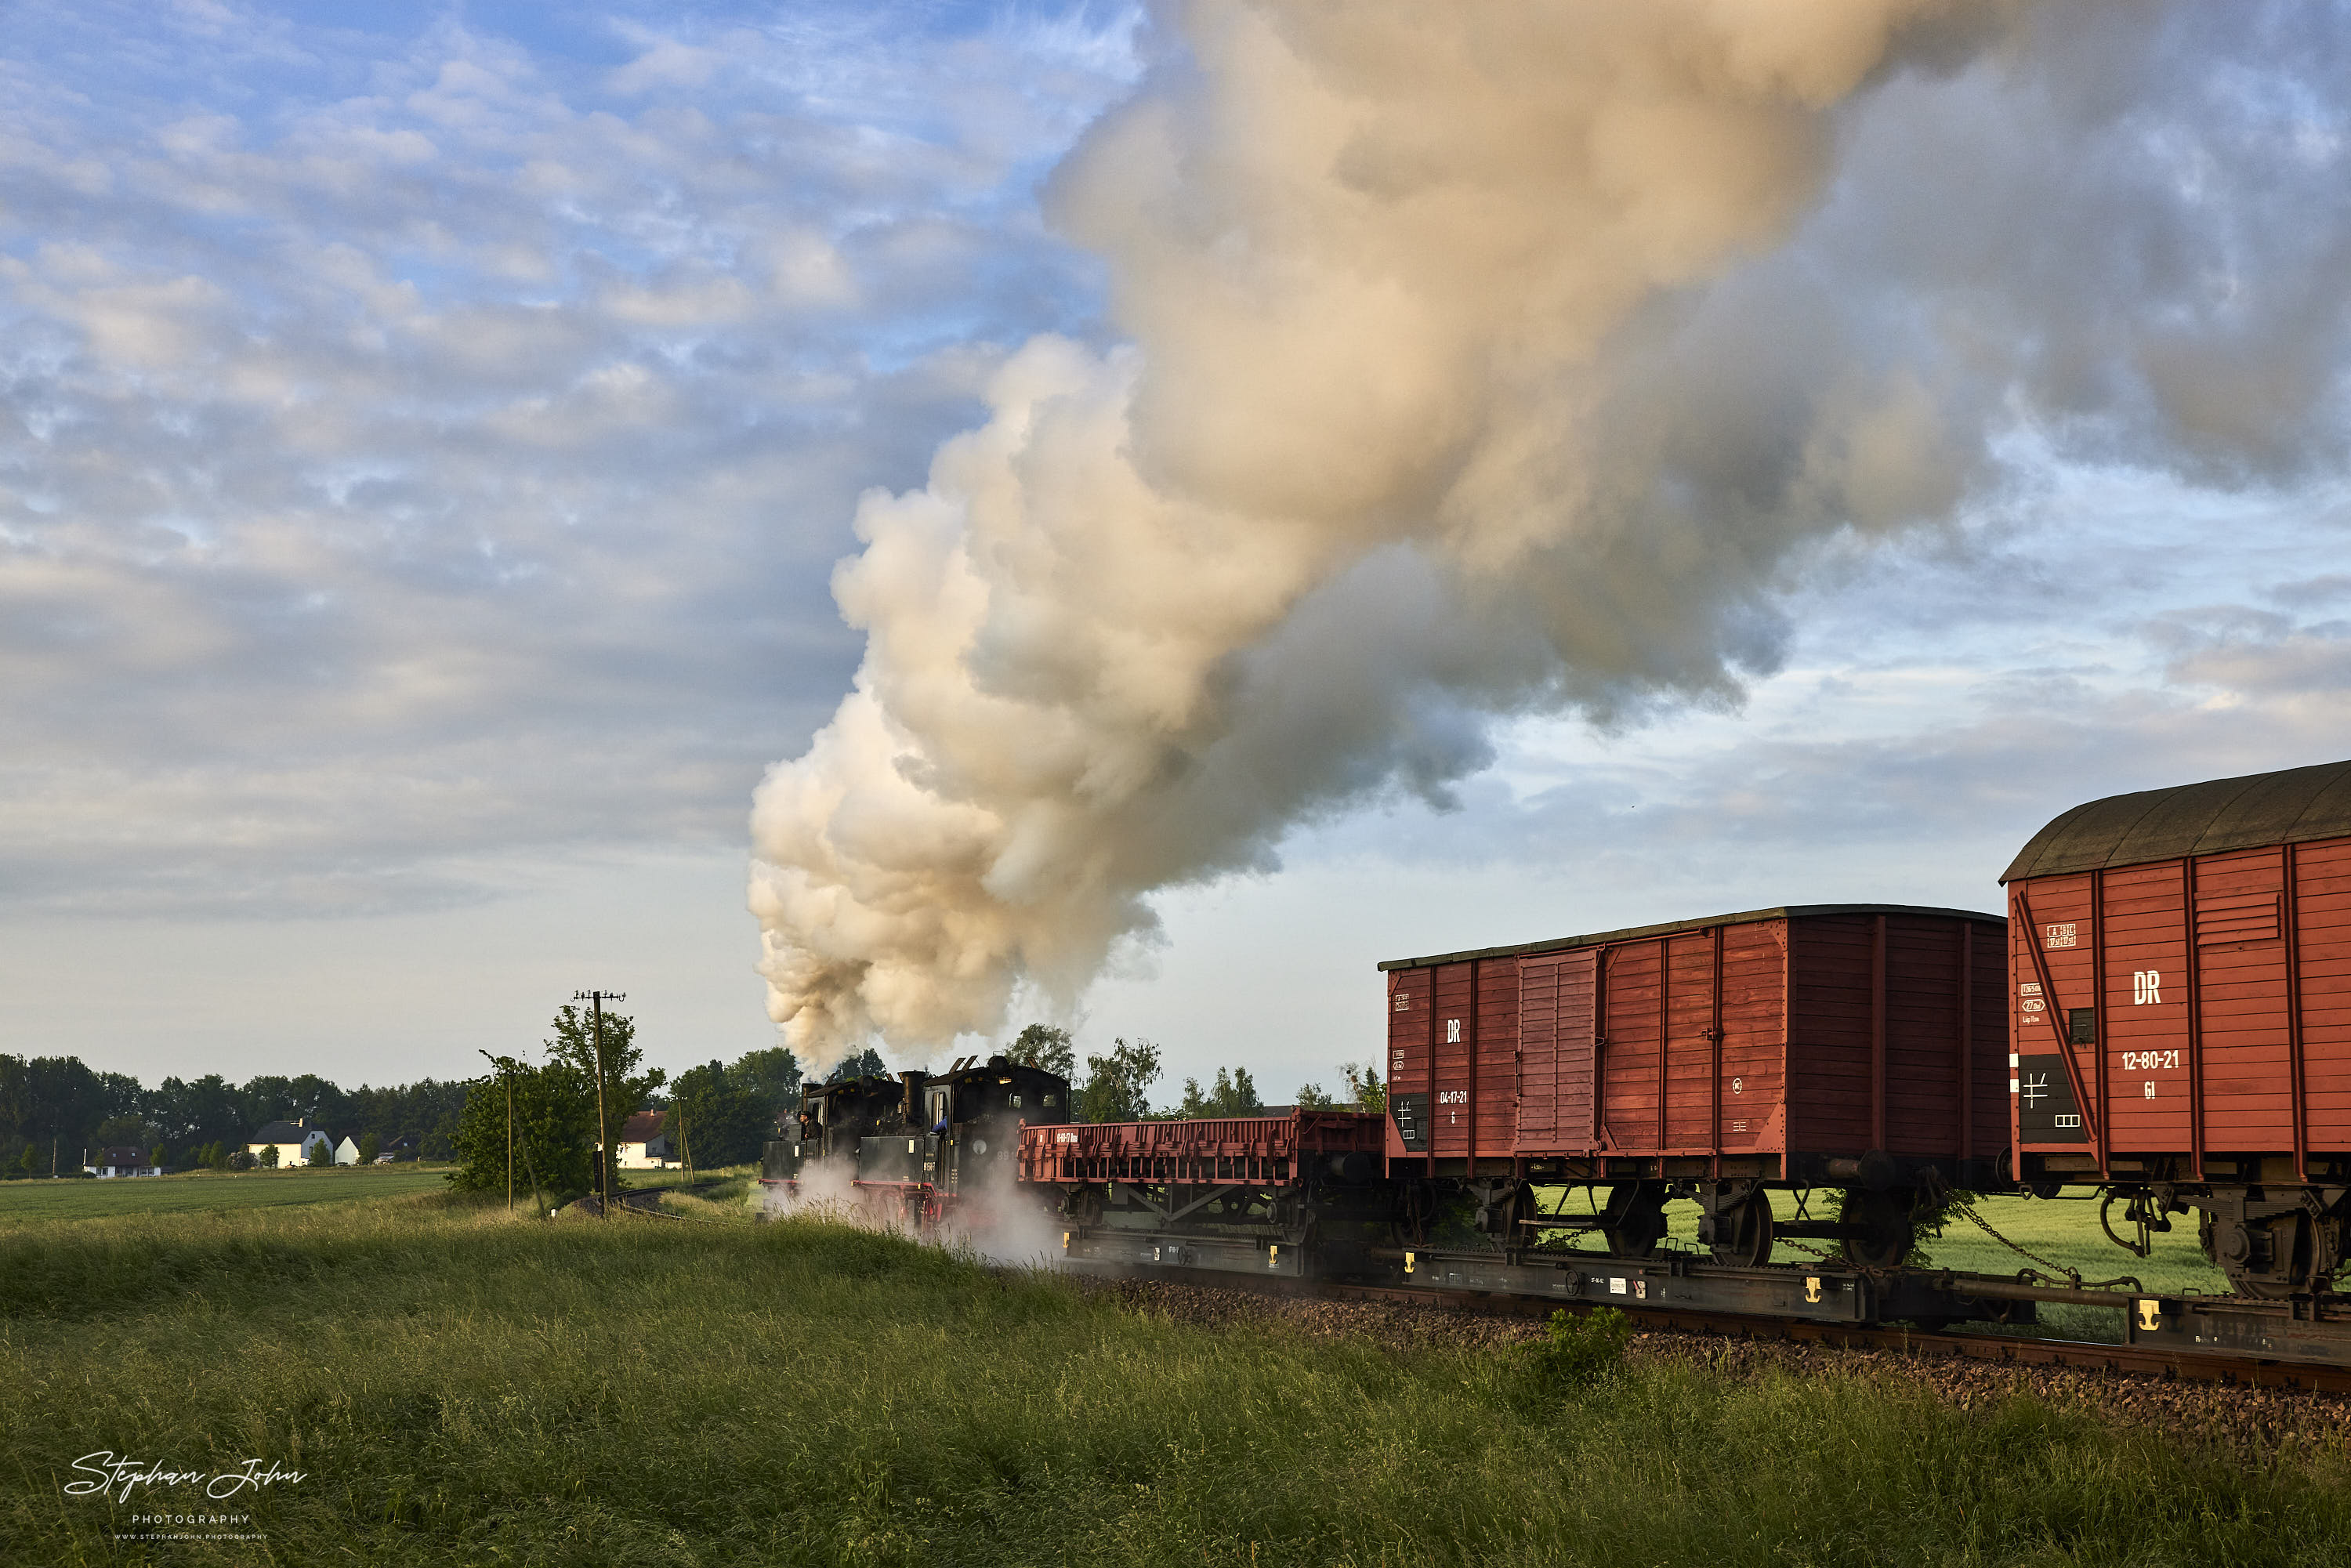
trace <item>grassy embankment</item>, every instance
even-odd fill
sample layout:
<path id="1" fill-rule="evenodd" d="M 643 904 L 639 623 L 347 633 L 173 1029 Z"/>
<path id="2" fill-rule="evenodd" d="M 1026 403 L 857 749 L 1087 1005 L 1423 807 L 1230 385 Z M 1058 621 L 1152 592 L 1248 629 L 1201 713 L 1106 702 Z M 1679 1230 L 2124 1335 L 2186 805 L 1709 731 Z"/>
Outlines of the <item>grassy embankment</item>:
<path id="1" fill-rule="evenodd" d="M 1636 1364 L 1586 1389 L 1545 1389 L 1513 1353 L 1437 1349 L 1405 1354 L 1271 1327 L 1212 1330 L 1125 1313 L 1050 1279 L 993 1273 L 897 1240 L 805 1221 L 753 1226 L 691 1198 L 669 1200 L 719 1221 L 509 1222 L 502 1213 L 420 1197 L 365 1204 L 0 1224 L 0 1561 L 50 1564 L 137 1560 L 108 1532 L 149 1500 L 123 1506 L 61 1495 L 74 1458 L 103 1448 L 212 1472 L 261 1455 L 307 1478 L 233 1507 L 266 1535 L 267 1560 L 424 1563 L 2257 1563 L 2336 1561 L 2351 1530 L 2351 1472 L 2340 1452 L 2259 1471 L 2023 1400 L 1962 1413 L 1914 1383 L 1853 1376 L 1728 1378 L 1691 1365 Z M 161 1547 L 158 1561 L 257 1562 L 254 1543 Z"/>

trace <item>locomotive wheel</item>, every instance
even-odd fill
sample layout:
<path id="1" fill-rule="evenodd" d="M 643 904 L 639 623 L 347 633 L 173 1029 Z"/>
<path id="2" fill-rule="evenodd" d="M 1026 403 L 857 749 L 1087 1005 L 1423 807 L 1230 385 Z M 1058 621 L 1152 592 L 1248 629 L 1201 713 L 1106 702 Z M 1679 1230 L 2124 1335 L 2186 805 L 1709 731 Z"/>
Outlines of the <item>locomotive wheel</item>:
<path id="1" fill-rule="evenodd" d="M 1611 1188 L 1604 1211 L 1603 1235 L 1611 1257 L 1632 1260 L 1648 1257 L 1667 1228 L 1663 1211 L 1667 1193 L 1661 1183 L 1622 1183 Z"/>
<path id="2" fill-rule="evenodd" d="M 1843 1212 L 1844 1222 L 1863 1227 L 1863 1234 L 1845 1237 L 1841 1245 L 1846 1259 L 1860 1268 L 1878 1270 L 1896 1268 L 1909 1253 L 1913 1240 L 1912 1210 L 1914 1196 L 1907 1188 L 1880 1191 L 1855 1188 L 1847 1191 Z"/>
<path id="3" fill-rule="evenodd" d="M 1713 1216 L 1711 1254 L 1716 1262 L 1740 1267 L 1759 1267 L 1768 1262 L 1772 1249 L 1772 1218 L 1769 1196 L 1759 1188 L 1735 1203 L 1716 1210 Z"/>

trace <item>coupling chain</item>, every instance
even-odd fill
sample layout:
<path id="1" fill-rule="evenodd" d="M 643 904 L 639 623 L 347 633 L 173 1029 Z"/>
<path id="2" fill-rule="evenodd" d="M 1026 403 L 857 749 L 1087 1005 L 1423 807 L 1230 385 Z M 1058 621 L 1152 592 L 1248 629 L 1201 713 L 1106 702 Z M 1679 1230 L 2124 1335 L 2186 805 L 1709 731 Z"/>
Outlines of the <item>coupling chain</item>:
<path id="1" fill-rule="evenodd" d="M 2034 1253 L 2003 1235 L 1980 1215 L 1971 1204 L 1953 1199 L 1950 1207 L 2006 1247 L 2030 1260 L 2064 1277 L 2071 1289 L 2109 1288 L 2127 1286 L 2136 1291 L 2142 1288 L 2137 1277 L 2126 1276 L 2085 1284 L 2079 1270 L 2057 1263 Z"/>

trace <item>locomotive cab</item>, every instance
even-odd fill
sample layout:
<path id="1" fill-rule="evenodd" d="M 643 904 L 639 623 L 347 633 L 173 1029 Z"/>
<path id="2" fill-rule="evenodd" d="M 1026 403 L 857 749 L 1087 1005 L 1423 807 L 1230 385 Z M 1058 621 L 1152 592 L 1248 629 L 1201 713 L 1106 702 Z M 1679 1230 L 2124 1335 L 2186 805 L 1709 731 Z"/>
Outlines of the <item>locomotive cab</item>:
<path id="1" fill-rule="evenodd" d="M 1024 1124 L 1049 1124 L 1068 1122 L 1070 1090 L 1065 1078 L 998 1054 L 976 1066 L 961 1063 L 927 1082 L 923 1092 L 926 1150 L 924 1178 L 938 1190 L 954 1195 L 976 1187 L 994 1175 L 1008 1176 L 1017 1164 L 1020 1127 Z"/>
<path id="2" fill-rule="evenodd" d="M 796 1112 L 779 1117 L 776 1136 L 764 1143 L 759 1180 L 770 1183 L 795 1181 L 799 1176 L 803 1151 L 802 1121 Z"/>

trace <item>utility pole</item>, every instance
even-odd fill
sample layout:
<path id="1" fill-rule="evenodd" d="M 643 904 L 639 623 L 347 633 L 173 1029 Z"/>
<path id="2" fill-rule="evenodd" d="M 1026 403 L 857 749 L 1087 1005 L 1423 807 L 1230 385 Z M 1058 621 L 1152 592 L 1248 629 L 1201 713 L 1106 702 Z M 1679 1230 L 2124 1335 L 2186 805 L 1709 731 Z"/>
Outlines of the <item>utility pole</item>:
<path id="1" fill-rule="evenodd" d="M 478 1051 L 497 1068 L 505 1081 L 507 1094 L 507 1206 L 510 1216 L 514 1207 L 514 1157 L 515 1154 L 513 1082 L 508 1064 L 490 1055 L 486 1051 Z"/>
<path id="2" fill-rule="evenodd" d="M 614 1153 L 611 1127 L 605 1103 L 605 1071 L 601 1038 L 601 1002 L 606 999 L 624 1001 L 625 994 L 591 991 L 585 993 L 575 992 L 574 1000 L 590 1000 L 593 1012 L 593 1039 L 597 1081 L 600 1128 L 600 1218 L 609 1220 L 611 1201 L 611 1166 Z"/>

